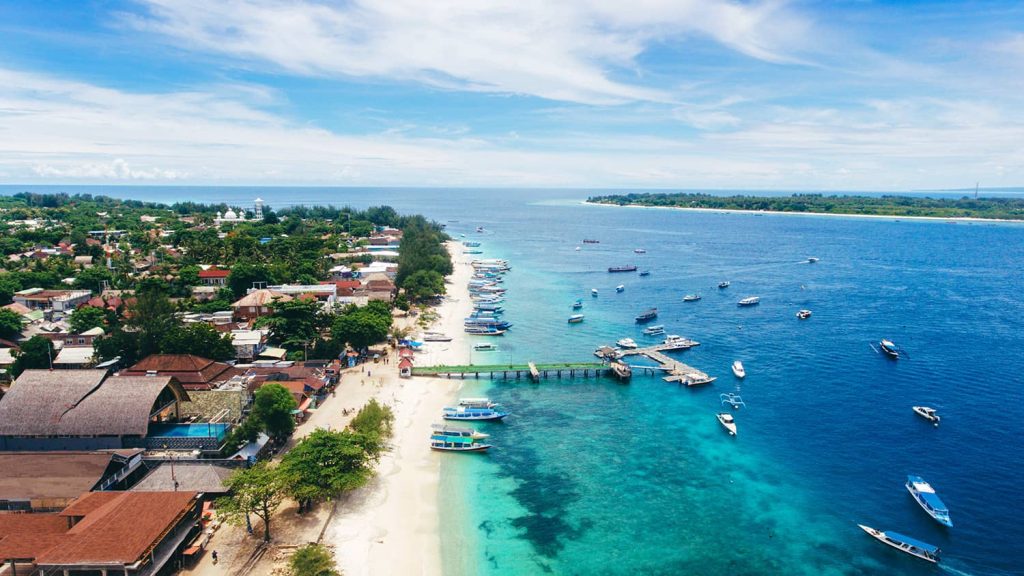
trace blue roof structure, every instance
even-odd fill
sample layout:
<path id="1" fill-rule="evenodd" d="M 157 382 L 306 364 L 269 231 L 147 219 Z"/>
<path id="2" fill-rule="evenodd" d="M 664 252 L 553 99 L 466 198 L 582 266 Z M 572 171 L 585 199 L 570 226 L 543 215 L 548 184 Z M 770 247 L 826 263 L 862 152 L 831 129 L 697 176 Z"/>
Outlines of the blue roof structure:
<path id="1" fill-rule="evenodd" d="M 939 552 L 939 548 L 908 536 L 894 532 L 886 532 L 886 536 L 893 540 L 900 541 L 925 551 L 931 554 L 936 554 Z"/>

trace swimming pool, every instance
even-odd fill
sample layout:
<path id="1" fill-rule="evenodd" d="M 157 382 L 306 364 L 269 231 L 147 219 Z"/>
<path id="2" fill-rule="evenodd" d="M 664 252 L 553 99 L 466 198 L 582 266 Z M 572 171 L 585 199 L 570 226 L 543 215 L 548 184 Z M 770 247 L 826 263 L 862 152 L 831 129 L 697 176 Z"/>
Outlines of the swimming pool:
<path id="1" fill-rule="evenodd" d="M 148 437 L 195 438 L 215 438 L 220 441 L 225 435 L 229 425 L 225 423 L 178 424 L 163 424 L 150 424 Z"/>

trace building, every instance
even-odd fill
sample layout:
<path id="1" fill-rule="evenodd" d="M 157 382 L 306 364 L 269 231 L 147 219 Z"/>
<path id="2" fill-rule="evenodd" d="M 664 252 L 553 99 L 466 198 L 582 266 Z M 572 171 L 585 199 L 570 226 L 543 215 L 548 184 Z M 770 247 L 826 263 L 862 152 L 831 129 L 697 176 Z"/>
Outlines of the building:
<path id="1" fill-rule="evenodd" d="M 156 376 L 161 377 L 173 377 L 186 391 L 195 391 L 212 390 L 220 387 L 236 377 L 244 375 L 244 371 L 238 369 L 228 364 L 189 354 L 155 354 L 147 357 L 120 373 L 121 376 L 136 377 Z"/>
<path id="2" fill-rule="evenodd" d="M 408 378 L 412 376 L 413 361 L 408 357 L 404 357 L 400 359 L 398 364 L 399 372 L 400 377 L 404 378 Z"/>
<path id="3" fill-rule="evenodd" d="M 300 285 L 294 284 L 287 284 L 283 285 L 268 286 L 268 290 L 288 295 L 294 298 L 305 296 L 310 296 L 314 297 L 320 302 L 329 307 L 334 305 L 337 295 L 337 287 L 333 284 Z"/>
<path id="4" fill-rule="evenodd" d="M 117 449 L 151 446 L 150 436 L 167 432 L 159 428 L 150 429 L 151 425 L 178 421 L 180 417 L 180 404 L 190 398 L 184 389 L 169 377 L 108 376 L 104 370 L 27 370 L 20 375 L 0 402 L 0 451 L 52 451 Z"/>
<path id="5" fill-rule="evenodd" d="M 258 357 L 266 348 L 268 331 L 264 330 L 242 330 L 231 330 L 230 334 L 236 354 L 236 358 L 241 361 L 250 361 Z"/>
<path id="6" fill-rule="evenodd" d="M 200 531 L 201 500 L 195 492 L 181 491 L 161 492 L 88 492 L 57 514 L 0 514 L 0 565 L 9 564 L 12 574 L 43 576 L 58 574 L 66 576 L 156 576 L 177 567 L 185 544 Z"/>
<path id="7" fill-rule="evenodd" d="M 70 312 L 87 302 L 91 296 L 91 292 L 87 290 L 48 290 L 40 288 L 34 288 L 14 292 L 13 301 L 32 310 L 45 310 L 49 309 L 60 312 Z"/>
<path id="8" fill-rule="evenodd" d="M 239 320 L 251 320 L 271 314 L 272 310 L 271 305 L 275 302 L 279 301 L 286 302 L 292 300 L 293 297 L 278 291 L 267 289 L 252 290 L 245 296 L 233 303 L 234 317 Z"/>
<path id="9" fill-rule="evenodd" d="M 84 347 L 80 346 L 66 346 L 66 344 L 52 361 L 53 368 L 58 369 L 82 369 L 94 366 L 96 362 L 94 348 L 91 346 Z"/>
<path id="10" fill-rule="evenodd" d="M 220 268 L 216 266 L 211 266 L 198 272 L 198 277 L 201 283 L 206 286 L 222 287 L 226 285 L 228 278 L 230 274 L 230 270 Z"/>
<path id="11" fill-rule="evenodd" d="M 67 332 L 41 332 L 37 334 L 48 339 L 64 348 L 78 347 L 83 348 L 92 348 L 96 339 L 100 338 L 106 333 L 101 327 L 95 327 L 79 334 L 75 334 Z"/>
<path id="12" fill-rule="evenodd" d="M 162 461 L 148 471 L 145 476 L 129 489 L 133 492 L 155 492 L 186 491 L 199 493 L 206 497 L 214 497 L 226 495 L 229 489 L 224 485 L 226 481 L 239 467 L 192 460 L 180 461 Z"/>
<path id="13" fill-rule="evenodd" d="M 5 471 L 0 477 L 0 511 L 41 512 L 61 510 L 82 494 L 92 491 L 124 488 L 132 476 L 142 476 L 142 449 L 127 449 L 106 451 L 29 452 L 0 452 L 0 469 Z"/>

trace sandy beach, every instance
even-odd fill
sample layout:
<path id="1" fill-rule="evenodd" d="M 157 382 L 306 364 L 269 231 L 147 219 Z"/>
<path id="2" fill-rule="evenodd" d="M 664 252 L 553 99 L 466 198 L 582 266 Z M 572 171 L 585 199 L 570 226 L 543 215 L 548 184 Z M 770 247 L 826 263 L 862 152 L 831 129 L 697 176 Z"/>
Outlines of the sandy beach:
<path id="1" fill-rule="evenodd" d="M 341 502 L 324 535 L 324 543 L 334 547 L 339 568 L 348 576 L 381 575 L 430 575 L 441 574 L 438 498 L 441 462 L 444 455 L 431 451 L 427 442 L 431 424 L 440 421 L 441 408 L 457 397 L 461 382 L 426 378 L 399 379 L 396 365 L 375 366 L 366 386 L 374 387 L 374 396 L 393 407 L 397 416 L 392 449 L 381 461 L 377 478 Z M 456 269 L 447 280 L 448 298 L 436 310 L 438 318 L 429 329 L 452 337 L 452 342 L 426 342 L 416 357 L 416 365 L 459 364 L 469 361 L 468 345 L 462 322 L 472 308 L 467 286 L 472 270 L 469 257 L 462 255 L 462 247 L 456 242 L 448 243 Z"/>

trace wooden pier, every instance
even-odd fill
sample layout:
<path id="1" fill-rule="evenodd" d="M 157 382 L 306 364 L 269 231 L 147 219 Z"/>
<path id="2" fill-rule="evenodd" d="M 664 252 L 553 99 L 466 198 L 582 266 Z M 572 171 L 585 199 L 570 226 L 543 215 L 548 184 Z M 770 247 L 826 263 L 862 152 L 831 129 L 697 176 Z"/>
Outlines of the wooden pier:
<path id="1" fill-rule="evenodd" d="M 654 346 L 632 349 L 618 350 L 617 354 L 621 357 L 634 356 L 644 356 L 658 363 L 661 370 L 669 374 L 662 379 L 668 382 L 676 382 L 683 383 L 689 386 L 710 383 L 717 378 L 712 377 L 700 370 L 670 357 L 663 352 L 681 349 L 675 344 L 659 344 Z M 698 346 L 699 342 L 691 341 L 692 345 L 688 347 Z"/>
<path id="2" fill-rule="evenodd" d="M 609 365 L 601 362 L 538 364 L 533 361 L 526 364 L 498 365 L 481 365 L 414 367 L 412 371 L 414 376 L 421 376 L 454 379 L 522 379 L 526 378 L 536 381 L 549 378 L 600 377 L 610 372 Z"/>

